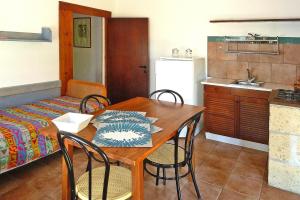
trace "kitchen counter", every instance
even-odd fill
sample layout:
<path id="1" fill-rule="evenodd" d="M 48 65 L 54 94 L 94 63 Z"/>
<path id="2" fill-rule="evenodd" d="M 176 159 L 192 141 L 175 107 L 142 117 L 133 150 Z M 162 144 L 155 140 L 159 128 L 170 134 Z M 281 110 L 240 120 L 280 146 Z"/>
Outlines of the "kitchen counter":
<path id="1" fill-rule="evenodd" d="M 272 91 L 272 92 L 269 99 L 270 104 L 274 104 L 286 106 L 293 107 L 299 107 L 300 109 L 300 101 L 288 101 L 283 99 L 277 98 L 276 98 L 278 94 L 278 91 Z"/>
<path id="2" fill-rule="evenodd" d="M 270 83 L 264 83 L 263 86 L 259 87 L 242 85 L 232 84 L 235 80 L 231 79 L 226 79 L 214 78 L 210 77 L 200 83 L 207 85 L 211 85 L 227 87 L 237 88 L 248 89 L 266 91 L 270 91 L 274 90 L 279 89 L 293 90 L 293 86 L 289 85 L 280 84 Z"/>

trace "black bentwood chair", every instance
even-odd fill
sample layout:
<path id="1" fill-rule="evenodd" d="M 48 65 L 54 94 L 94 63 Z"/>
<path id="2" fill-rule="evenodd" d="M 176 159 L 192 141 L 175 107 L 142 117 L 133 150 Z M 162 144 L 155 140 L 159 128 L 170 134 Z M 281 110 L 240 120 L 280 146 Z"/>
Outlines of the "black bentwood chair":
<path id="1" fill-rule="evenodd" d="M 179 179 L 191 174 L 194 185 L 197 195 L 198 199 L 201 199 L 201 197 L 195 177 L 193 166 L 192 164 L 194 140 L 195 137 L 196 127 L 201 117 L 202 111 L 192 117 L 182 124 L 178 130 L 176 136 L 172 139 L 174 139 L 174 144 L 170 144 L 168 143 L 164 144 L 146 158 L 144 162 L 145 169 L 148 173 L 156 178 L 156 186 L 158 183 L 159 179 L 163 179 L 164 185 L 166 184 L 166 180 L 176 180 L 176 183 L 178 199 L 181 199 L 181 194 L 179 182 Z M 187 133 L 184 139 L 184 147 L 179 146 L 178 141 L 180 132 L 185 128 L 187 129 Z M 167 177 L 165 170 L 169 168 L 175 168 L 175 177 Z M 180 167 L 184 167 L 187 166 L 188 170 L 185 174 L 179 175 L 178 168 Z M 147 164 L 154 166 L 157 170 L 157 174 L 153 173 L 147 169 Z M 162 167 L 163 171 L 163 177 L 159 176 L 159 172 Z"/>
<path id="2" fill-rule="evenodd" d="M 61 131 L 57 133 L 58 141 L 64 157 L 68 170 L 68 177 L 70 182 L 71 200 L 75 200 L 79 199 L 86 200 L 97 200 L 116 199 L 121 200 L 130 198 L 132 193 L 131 190 L 132 185 L 131 182 L 131 171 L 126 168 L 118 166 L 110 166 L 109 160 L 107 156 L 101 149 L 90 142 L 80 137 L 70 133 Z M 76 144 L 83 150 L 88 159 L 88 163 L 86 171 L 83 175 L 81 175 L 75 183 L 74 172 L 74 166 L 69 154 L 64 143 L 68 140 Z M 104 160 L 104 166 L 92 169 L 92 161 L 103 162 Z M 99 157 L 103 158 L 100 160 L 97 158 Z"/>
<path id="3" fill-rule="evenodd" d="M 157 90 L 151 93 L 150 92 L 149 98 L 151 98 L 155 95 L 157 95 L 156 98 L 158 100 L 160 100 L 160 97 L 165 94 L 165 95 L 169 95 L 173 96 L 175 104 L 176 103 L 178 102 L 176 101 L 180 101 L 181 104 L 184 104 L 184 101 L 181 95 L 175 91 L 168 89 L 159 89 L 161 90 Z"/>
<path id="4" fill-rule="evenodd" d="M 82 100 L 80 104 L 80 108 L 79 109 L 80 113 L 83 113 L 88 114 L 87 103 L 89 100 L 93 100 L 97 102 L 99 107 L 99 109 L 105 109 L 107 106 L 111 105 L 111 101 L 106 97 L 101 95 L 95 94 L 90 94 L 92 95 L 85 96 Z M 111 165 L 112 164 L 115 164 L 119 166 L 120 164 L 120 162 L 115 160 L 110 160 Z"/>
<path id="5" fill-rule="evenodd" d="M 101 95 L 95 94 L 90 94 L 92 95 L 85 96 L 82 100 L 80 104 L 80 108 L 79 109 L 80 113 L 88 113 L 87 104 L 87 103 L 89 100 L 93 100 L 97 102 L 99 106 L 100 109 L 105 109 L 105 107 L 111 105 L 111 101 L 106 97 Z"/>

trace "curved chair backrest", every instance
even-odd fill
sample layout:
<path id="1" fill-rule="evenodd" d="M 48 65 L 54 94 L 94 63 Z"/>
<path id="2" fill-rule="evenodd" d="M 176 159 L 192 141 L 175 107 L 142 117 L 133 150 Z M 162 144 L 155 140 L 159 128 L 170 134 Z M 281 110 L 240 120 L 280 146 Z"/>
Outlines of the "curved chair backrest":
<path id="1" fill-rule="evenodd" d="M 178 142 L 179 136 L 183 129 L 186 129 L 186 136 L 184 139 L 184 146 L 185 156 L 184 158 L 185 162 L 191 162 L 192 160 L 193 152 L 194 140 L 196 132 L 196 129 L 201 117 L 202 113 L 203 112 L 199 112 L 184 122 L 180 127 L 177 132 L 176 136 L 174 137 L 175 145 L 174 144 L 175 150 L 175 163 L 178 163 Z"/>
<path id="2" fill-rule="evenodd" d="M 92 189 L 92 159 L 98 162 L 104 163 L 105 165 L 105 171 L 102 198 L 103 196 L 103 200 L 107 198 L 107 191 L 110 168 L 110 165 L 109 160 L 106 154 L 98 147 L 85 139 L 70 133 L 62 131 L 61 131 L 56 134 L 58 135 L 57 136 L 58 142 L 62 151 L 68 170 L 68 176 L 70 183 L 71 196 L 71 200 L 75 200 L 77 199 L 75 186 L 74 167 L 72 160 L 66 148 L 65 143 L 68 139 L 70 143 L 71 142 L 76 143 L 83 151 L 86 155 L 88 159 L 88 163 L 86 171 L 89 173 L 89 183 L 88 187 L 89 191 L 89 199 L 91 199 Z M 94 155 L 98 155 L 104 160 L 101 160 Z"/>
<path id="3" fill-rule="evenodd" d="M 100 109 L 104 109 L 107 106 L 111 105 L 111 101 L 106 97 L 101 95 L 96 94 L 93 94 L 89 95 L 83 98 L 80 104 L 80 108 L 79 109 L 80 113 L 88 113 L 87 104 L 89 100 L 93 100 L 97 102 Z"/>
<path id="4" fill-rule="evenodd" d="M 179 103 L 184 104 L 184 101 L 181 95 L 175 91 L 168 89 L 159 89 L 161 90 L 157 90 L 153 92 L 149 95 L 149 98 L 152 98 L 153 95 L 157 95 L 156 98 L 158 100 L 160 100 L 160 97 L 164 94 L 168 94 L 172 96 L 173 96 L 174 100 L 174 101 L 176 104 L 179 99 L 180 101 L 181 102 Z"/>

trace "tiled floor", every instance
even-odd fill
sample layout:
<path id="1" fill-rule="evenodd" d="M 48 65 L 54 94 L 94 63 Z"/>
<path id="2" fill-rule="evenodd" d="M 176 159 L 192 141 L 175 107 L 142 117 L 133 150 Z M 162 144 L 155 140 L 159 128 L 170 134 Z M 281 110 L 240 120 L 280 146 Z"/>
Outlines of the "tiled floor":
<path id="1" fill-rule="evenodd" d="M 300 196 L 295 194 L 274 188 L 267 185 L 267 153 L 226 144 L 204 139 L 202 136 L 198 136 L 195 145 L 195 163 L 196 169 L 195 171 L 197 180 L 200 187 L 201 194 L 204 200 L 252 200 L 256 199 L 269 200 L 300 200 Z M 16 200 L 20 199 L 25 200 L 56 200 L 61 198 L 61 163 L 60 156 L 58 154 L 36 162 L 24 167 L 5 174 L 0 175 L 0 200 Z M 161 185 L 155 186 L 154 178 L 145 173 L 145 199 L 151 200 L 153 199 L 158 200 L 177 199 L 175 185 L 175 181 L 168 181 L 166 186 Z M 181 186 L 183 199 L 188 200 L 196 199 L 195 193 L 191 178 L 185 178 L 181 180 Z M 76 152 L 75 157 L 77 169 L 83 171 L 86 165 L 82 154 Z"/>

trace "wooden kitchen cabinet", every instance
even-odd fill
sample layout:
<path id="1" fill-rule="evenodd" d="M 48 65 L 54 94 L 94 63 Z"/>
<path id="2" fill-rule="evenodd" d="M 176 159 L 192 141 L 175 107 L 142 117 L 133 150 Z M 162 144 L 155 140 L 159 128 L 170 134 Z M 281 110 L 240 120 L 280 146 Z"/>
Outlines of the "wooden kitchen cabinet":
<path id="1" fill-rule="evenodd" d="M 266 144 L 268 144 L 269 130 L 269 105 L 268 98 L 271 92 L 245 89 L 241 89 L 217 86 L 205 85 L 204 89 L 205 97 L 204 101 L 206 109 L 205 117 L 205 127 L 206 131 L 213 133 L 250 141 Z"/>
<path id="2" fill-rule="evenodd" d="M 205 119 L 205 126 L 207 131 L 214 133 L 218 133 L 226 136 L 235 137 L 235 97 L 232 95 L 230 95 L 230 91 L 228 88 L 216 87 L 205 87 L 205 95 L 204 102 L 206 109 L 206 114 L 204 115 Z"/>
<path id="3" fill-rule="evenodd" d="M 252 141 L 265 144 L 268 144 L 269 134 L 269 103 L 267 99 L 254 98 L 244 97 L 240 97 L 239 104 L 239 124 L 239 130 L 237 133 L 237 138 L 243 139 L 245 140 Z"/>

